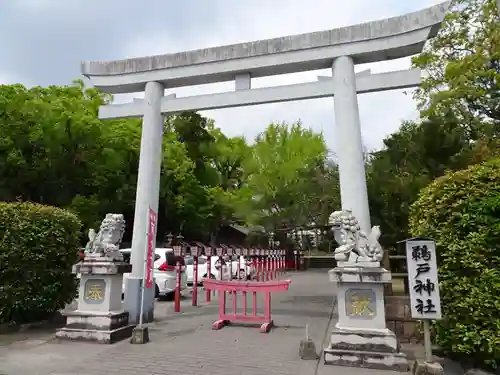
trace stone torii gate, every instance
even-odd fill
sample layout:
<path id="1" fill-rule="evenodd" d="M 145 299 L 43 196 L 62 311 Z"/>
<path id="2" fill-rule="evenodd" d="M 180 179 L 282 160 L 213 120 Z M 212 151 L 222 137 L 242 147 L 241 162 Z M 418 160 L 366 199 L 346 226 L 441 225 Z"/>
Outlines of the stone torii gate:
<path id="1" fill-rule="evenodd" d="M 157 211 L 158 205 L 164 114 L 192 110 L 205 110 L 328 97 L 334 97 L 335 120 L 339 142 L 338 155 L 342 209 L 351 210 L 360 223 L 362 229 L 369 232 L 370 223 L 357 94 L 414 87 L 421 83 L 421 70 L 413 69 L 376 74 L 355 74 L 355 65 L 400 58 L 420 53 L 427 39 L 435 36 L 449 6 L 449 1 L 423 10 L 397 17 L 324 31 L 170 54 L 104 62 L 98 61 L 82 62 L 81 73 L 90 79 L 94 87 L 111 94 L 145 91 L 144 100 L 135 100 L 130 103 L 105 105 L 99 109 L 99 118 L 104 119 L 131 117 L 143 117 L 143 121 L 132 244 L 131 262 L 133 267 L 131 276 L 126 281 L 125 309 L 130 313 L 130 322 L 137 322 L 140 314 L 140 286 L 144 271 L 143 263 L 146 242 L 148 207 Z M 331 67 L 333 77 L 313 82 L 255 89 L 251 89 L 252 78 L 323 69 Z M 164 89 L 220 82 L 235 81 L 235 91 L 178 98 L 174 95 L 164 96 Z M 151 321 L 153 314 L 153 293 L 144 298 L 145 321 Z"/>

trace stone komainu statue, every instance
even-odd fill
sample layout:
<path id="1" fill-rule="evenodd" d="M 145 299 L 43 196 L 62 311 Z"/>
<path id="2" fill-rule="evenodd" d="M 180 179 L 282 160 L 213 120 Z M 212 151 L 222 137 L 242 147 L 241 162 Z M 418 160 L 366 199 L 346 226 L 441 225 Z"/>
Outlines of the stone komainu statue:
<path id="1" fill-rule="evenodd" d="M 90 229 L 88 234 L 89 240 L 85 248 L 85 252 L 91 257 L 104 257 L 109 258 L 112 260 L 123 261 L 123 255 L 119 252 L 119 248 L 125 229 L 125 221 L 122 214 L 116 214 L 108 213 L 102 222 L 98 233 L 96 234 L 94 230 Z"/>
<path id="2" fill-rule="evenodd" d="M 335 260 L 359 266 L 367 265 L 378 265 L 383 258 L 383 250 L 378 241 L 381 234 L 379 226 L 374 226 L 368 236 L 361 229 L 358 221 L 353 215 L 351 211 L 346 210 L 344 211 L 336 211 L 331 214 L 329 218 L 329 223 L 334 233 L 335 239 L 339 246 L 334 252 Z"/>

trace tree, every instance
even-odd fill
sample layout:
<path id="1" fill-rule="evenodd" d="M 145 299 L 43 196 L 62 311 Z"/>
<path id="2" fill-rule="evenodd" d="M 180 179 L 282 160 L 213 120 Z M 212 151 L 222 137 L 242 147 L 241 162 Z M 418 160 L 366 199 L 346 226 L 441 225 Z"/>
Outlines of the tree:
<path id="1" fill-rule="evenodd" d="M 290 229 L 309 224 L 318 217 L 317 207 L 319 199 L 327 200 L 325 182 L 331 182 L 332 179 L 318 177 L 319 171 L 327 171 L 327 147 L 321 134 L 314 133 L 312 130 L 303 128 L 301 122 L 290 125 L 284 124 L 271 124 L 262 134 L 258 136 L 252 148 L 252 155 L 245 167 L 248 175 L 248 186 L 252 193 L 252 201 L 255 207 L 254 216 L 250 221 L 262 225 L 269 231 L 286 228 Z M 332 202 L 335 198 L 333 189 L 331 197 Z M 323 189 L 319 188 L 320 180 L 323 185 Z"/>
<path id="2" fill-rule="evenodd" d="M 197 179 L 202 185 L 213 186 L 217 184 L 217 175 L 211 163 L 215 156 L 215 139 L 211 132 L 214 127 L 213 120 L 203 117 L 196 112 L 188 111 L 166 117 L 165 124 L 166 133 L 171 132 L 175 134 L 178 141 L 183 144 L 187 152 L 187 156 L 191 159 L 194 164 L 194 172 Z"/>
<path id="3" fill-rule="evenodd" d="M 336 167 L 326 162 L 326 148 L 322 136 L 295 124 L 289 129 L 284 125 L 272 125 L 251 148 L 242 137 L 228 138 L 211 121 L 192 111 L 166 117 L 165 121 L 158 218 L 158 233 L 181 232 L 187 237 L 207 240 L 223 225 L 258 221 L 272 228 L 302 224 L 325 219 L 333 196 L 338 193 Z M 107 211 L 124 213 L 128 226 L 125 239 L 129 240 L 133 224 L 141 129 L 140 119 L 102 120 L 97 119 L 98 108 L 113 98 L 94 89 L 85 88 L 80 80 L 71 85 L 27 88 L 21 85 L 1 86 L 0 91 L 0 128 L 3 137 L 0 141 L 0 201 L 31 201 L 70 209 L 78 214 L 86 228 L 96 227 Z"/>
<path id="4" fill-rule="evenodd" d="M 94 89 L 84 89 L 81 81 L 76 81 L 72 86 L 52 86 L 45 88 L 36 87 L 28 89 L 21 85 L 0 86 L 0 129 L 2 136 L 0 143 L 0 199 L 6 201 L 22 200 L 82 210 L 79 214 L 86 225 L 93 225 L 110 207 L 119 212 L 126 211 L 130 203 L 123 198 L 130 197 L 135 187 L 132 182 L 137 174 L 123 173 L 123 167 L 129 172 L 131 165 L 137 165 L 136 148 L 134 156 L 128 155 L 131 163 L 124 163 L 122 152 L 129 155 L 131 146 L 138 143 L 133 140 L 139 130 L 137 120 L 116 121 L 104 124 L 96 118 L 97 110 L 100 105 L 107 103 L 110 98 Z M 119 199 L 110 200 L 109 192 L 117 193 Z M 122 127 L 126 127 L 128 131 L 117 132 Z"/>
<path id="5" fill-rule="evenodd" d="M 252 208 L 251 201 L 252 193 L 246 183 L 248 177 L 244 169 L 245 164 L 251 156 L 251 149 L 247 144 L 245 138 L 241 137 L 237 137 L 227 138 L 218 128 L 214 128 L 210 131 L 215 140 L 215 154 L 211 164 L 217 173 L 218 179 L 217 186 L 211 187 L 210 192 L 214 203 L 213 222 L 212 234 L 216 232 L 222 225 L 238 224 L 246 225 L 246 218 L 252 216 Z"/>
<path id="6" fill-rule="evenodd" d="M 429 41 L 423 53 L 413 59 L 414 66 L 427 70 L 428 75 L 415 95 L 424 118 L 445 116 L 451 112 L 458 121 L 457 125 L 465 129 L 470 140 L 478 143 L 478 148 L 487 159 L 491 153 L 485 153 L 484 146 L 487 145 L 494 154 L 500 134 L 500 18 L 496 0 L 453 0 L 452 10 L 447 16 L 437 37 Z"/>
<path id="7" fill-rule="evenodd" d="M 196 177 L 196 167 L 194 162 L 189 158 L 188 151 L 184 143 L 178 141 L 176 133 L 172 132 L 164 134 L 162 169 L 160 183 L 160 192 L 158 226 L 158 233 L 168 232 L 181 233 L 185 236 L 199 238 L 207 229 L 207 215 L 206 211 L 211 209 L 210 203 L 206 189 Z"/>
<path id="8" fill-rule="evenodd" d="M 410 205 L 417 199 L 419 191 L 437 177 L 441 176 L 449 170 L 456 170 L 466 167 L 469 163 L 472 149 L 463 128 L 457 125 L 457 120 L 449 115 L 445 119 L 439 118 L 431 118 L 420 123 L 410 122 L 405 122 L 398 131 L 384 140 L 384 148 L 380 151 L 373 153 L 367 165 L 367 185 L 369 194 L 370 210 L 374 223 L 380 225 L 383 231 L 382 243 L 387 246 L 391 246 L 408 236 L 408 229 L 407 225 Z"/>
<path id="9" fill-rule="evenodd" d="M 410 205 L 415 201 L 420 190 L 437 177 L 441 176 L 449 170 L 457 170 L 493 157 L 499 154 L 500 121 L 499 116 L 500 70 L 500 26 L 497 7 L 494 0 L 454 0 L 452 4 L 452 10 L 446 18 L 438 35 L 428 42 L 424 52 L 412 60 L 414 65 L 427 71 L 428 75 L 415 93 L 421 117 L 417 122 L 404 123 L 398 132 L 384 140 L 384 149 L 373 154 L 368 162 L 368 183 L 371 211 L 374 221 L 382 226 L 384 233 L 382 240 L 388 246 L 408 236 L 407 222 Z"/>
<path id="10" fill-rule="evenodd" d="M 246 176 L 245 174 L 244 167 L 245 162 L 247 161 L 251 154 L 251 148 L 248 146 L 244 137 L 236 137 L 228 138 L 218 129 L 213 129 L 212 134 L 215 140 L 215 154 L 213 160 L 213 166 L 219 175 L 218 184 L 224 191 L 229 191 L 241 188 L 244 184 Z"/>
<path id="11" fill-rule="evenodd" d="M 77 213 L 84 224 L 84 228 L 96 227 L 107 212 L 119 212 L 125 214 L 128 230 L 125 237 L 129 239 L 133 224 L 141 128 L 140 120 L 132 119 L 100 121 L 97 116 L 99 106 L 108 103 L 111 97 L 93 89 L 85 89 L 82 82 L 78 81 L 70 86 L 51 86 L 47 88 L 36 87 L 28 89 L 21 85 L 0 86 L 0 129 L 2 136 L 0 143 L 0 201 L 31 201 L 70 209 Z M 204 171 L 214 169 L 202 151 L 197 152 L 195 133 L 204 138 L 210 144 L 213 137 L 197 130 L 195 120 L 203 124 L 209 120 L 189 114 L 174 122 L 180 133 L 170 131 L 165 132 L 160 195 L 159 227 L 177 230 L 186 227 L 188 232 L 200 235 L 207 227 L 205 220 L 211 213 L 213 201 L 206 185 L 209 181 L 199 182 L 198 177 L 210 175 Z M 213 180 L 217 183 L 217 176 L 214 171 Z"/>
<path id="12" fill-rule="evenodd" d="M 209 241 L 222 225 L 231 224 L 241 221 L 248 209 L 245 203 L 249 191 L 243 187 L 244 175 L 243 164 L 249 156 L 250 150 L 243 137 L 228 138 L 215 126 L 213 121 L 192 112 L 186 112 L 178 115 L 170 116 L 166 119 L 165 132 L 170 136 L 169 147 L 175 144 L 183 149 L 184 157 L 189 160 L 182 174 L 190 177 L 184 177 L 180 182 L 187 184 L 181 196 L 172 196 L 178 203 L 182 202 L 183 212 L 177 210 L 181 207 L 173 205 L 168 218 L 169 225 L 177 230 L 183 229 L 183 233 Z M 166 184 L 174 183 L 170 178 Z"/>
<path id="13" fill-rule="evenodd" d="M 341 205 L 340 198 L 340 184 L 338 167 L 332 159 L 326 159 L 323 165 L 316 169 L 311 181 L 313 195 L 311 196 L 309 209 L 310 220 L 318 226 L 322 226 L 327 224 L 330 214 L 335 211 L 340 209 Z"/>

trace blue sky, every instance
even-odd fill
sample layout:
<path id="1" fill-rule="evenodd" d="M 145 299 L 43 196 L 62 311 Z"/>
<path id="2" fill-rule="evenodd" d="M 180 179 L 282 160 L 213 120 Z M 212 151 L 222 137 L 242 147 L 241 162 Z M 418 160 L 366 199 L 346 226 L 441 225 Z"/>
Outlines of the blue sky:
<path id="1" fill-rule="evenodd" d="M 0 83 L 22 83 L 28 86 L 70 83 L 74 78 L 80 78 L 79 65 L 81 60 L 106 60 L 174 52 L 334 28 L 399 15 L 439 3 L 442 0 L 414 0 L 410 1 L 392 0 L 258 0 L 246 1 L 224 0 L 104 0 L 5 0 L 0 2 Z M 330 148 L 334 151 L 336 147 L 333 98 L 298 102 L 270 104 L 256 107 L 227 109 L 203 112 L 215 120 L 227 135 L 245 135 L 250 141 L 272 121 L 292 122 L 301 119 L 304 125 L 323 132 Z M 359 99 L 363 138 L 367 149 L 379 149 L 383 138 L 397 129 L 402 120 L 416 117 L 415 104 L 410 96 L 398 91 L 360 95 Z M 317 71 L 254 80 L 252 87 L 262 87 L 317 80 L 316 75 L 330 75 L 330 71 Z M 358 70 L 371 68 L 373 73 L 410 68 L 410 62 L 408 58 L 389 62 L 359 66 Z M 175 93 L 179 96 L 232 90 L 231 83 L 177 89 Z M 118 102 L 128 101 L 142 94 L 116 96 Z"/>

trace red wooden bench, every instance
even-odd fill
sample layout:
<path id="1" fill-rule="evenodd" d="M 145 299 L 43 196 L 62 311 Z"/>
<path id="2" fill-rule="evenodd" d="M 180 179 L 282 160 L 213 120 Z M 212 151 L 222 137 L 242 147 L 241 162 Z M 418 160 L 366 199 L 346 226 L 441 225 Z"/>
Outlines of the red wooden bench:
<path id="1" fill-rule="evenodd" d="M 205 288 L 219 292 L 219 319 L 213 323 L 212 328 L 217 331 L 232 322 L 255 323 L 262 323 L 260 331 L 267 334 L 273 326 L 273 321 L 271 317 L 271 293 L 288 290 L 291 280 L 271 281 L 266 282 L 250 281 L 230 281 L 207 279 L 203 280 Z M 257 315 L 257 293 L 264 293 L 264 315 Z M 243 300 L 243 307 L 241 315 L 236 312 L 238 292 L 242 294 Z M 226 312 L 226 291 L 232 296 L 232 313 Z M 252 310 L 252 314 L 247 314 L 247 293 L 251 293 L 253 297 Z"/>

